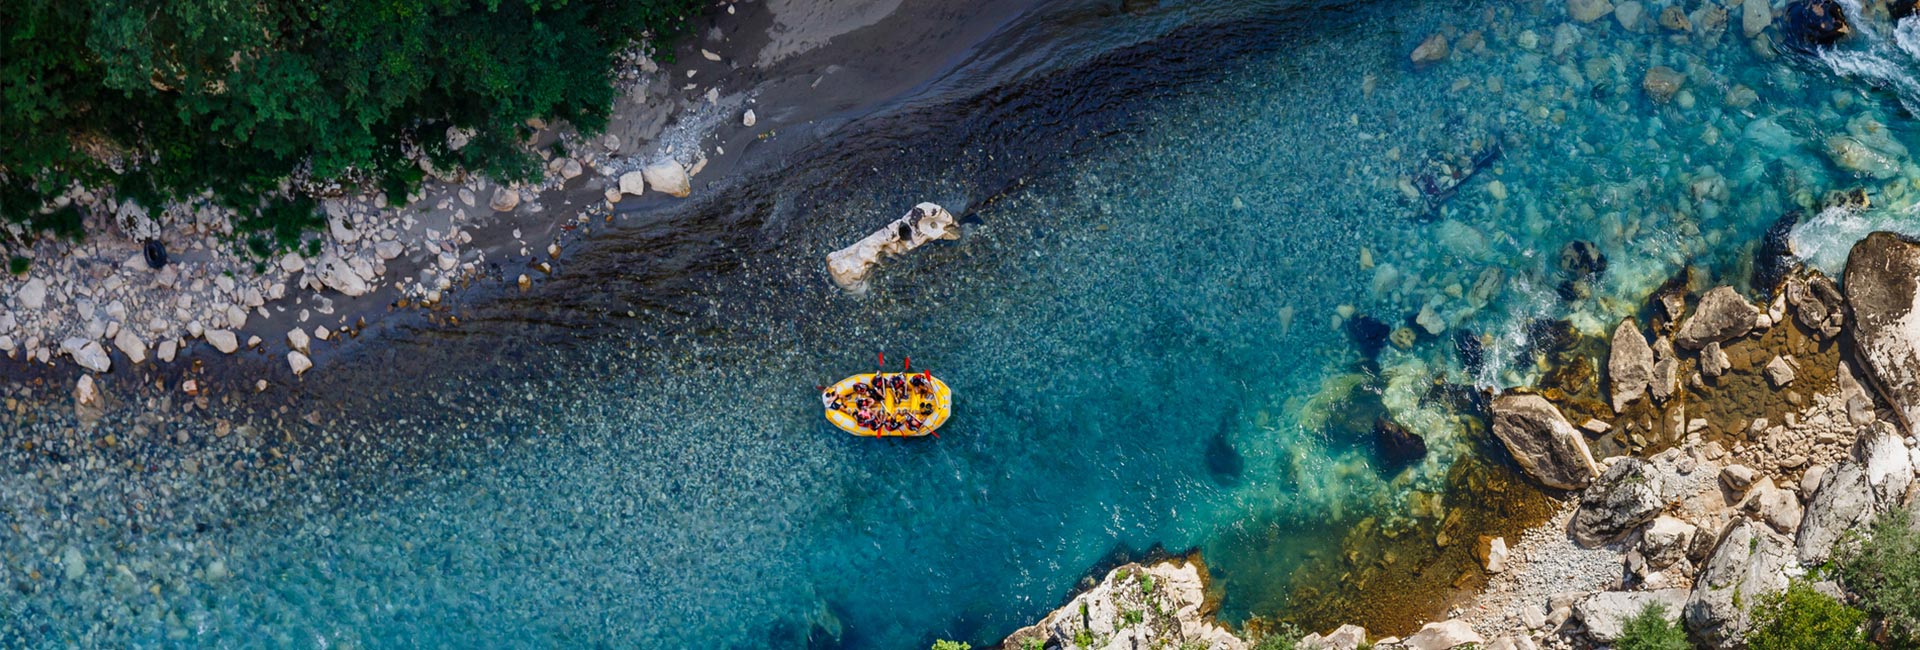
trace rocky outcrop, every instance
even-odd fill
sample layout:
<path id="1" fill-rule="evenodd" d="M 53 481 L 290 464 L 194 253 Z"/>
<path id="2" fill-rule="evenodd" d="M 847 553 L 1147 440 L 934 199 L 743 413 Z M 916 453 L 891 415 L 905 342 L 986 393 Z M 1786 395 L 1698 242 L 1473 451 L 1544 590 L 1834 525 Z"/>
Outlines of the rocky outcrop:
<path id="1" fill-rule="evenodd" d="M 1899 505 L 1913 482 L 1914 472 L 1912 453 L 1901 437 L 1890 430 L 1876 429 L 1862 433 L 1857 442 L 1855 453 L 1864 470 L 1867 485 L 1876 504 L 1880 510 L 1888 510 Z"/>
<path id="2" fill-rule="evenodd" d="M 1763 594 L 1785 590 L 1790 578 L 1802 572 L 1794 557 L 1793 543 L 1787 538 L 1749 520 L 1743 518 L 1735 520 L 1721 537 L 1698 577 L 1686 603 L 1685 620 L 1687 628 L 1703 640 L 1720 647 L 1735 645 L 1743 639 L 1750 622 L 1748 611 L 1754 599 Z"/>
<path id="3" fill-rule="evenodd" d="M 1627 562 L 1629 566 L 1636 574 L 1645 575 L 1663 570 L 1685 559 L 1694 544 L 1698 529 L 1695 525 L 1674 517 L 1660 515 L 1642 531 L 1639 542 L 1630 553 Z M 1673 609 L 1677 617 L 1680 608 L 1676 605 Z"/>
<path id="4" fill-rule="evenodd" d="M 1608 363 L 1613 411 L 1622 412 L 1627 405 L 1645 395 L 1652 380 L 1655 360 L 1653 351 L 1634 319 L 1626 319 L 1618 325 L 1613 333 Z"/>
<path id="5" fill-rule="evenodd" d="M 1573 613 L 1586 627 L 1590 637 L 1603 643 L 1611 643 L 1619 639 L 1626 621 L 1642 612 L 1649 604 L 1660 603 L 1668 621 L 1678 621 L 1681 617 L 1689 595 L 1686 589 L 1662 589 L 1664 590 L 1626 592 L 1620 591 L 1602 592 L 1589 595 L 1578 602 L 1573 609 Z"/>
<path id="6" fill-rule="evenodd" d="M 864 291 L 866 277 L 884 256 L 898 256 L 935 240 L 950 240 L 959 238 L 959 227 L 952 215 L 937 204 L 922 203 L 917 205 L 906 215 L 852 245 L 829 254 L 827 258 L 828 271 L 835 283 L 845 290 L 856 292 Z"/>
<path id="7" fill-rule="evenodd" d="M 1014 631 L 1000 645 L 1009 648 L 1024 648 L 1036 641 L 1048 647 L 1078 648 L 1077 640 L 1092 639 L 1092 648 L 1111 650 L 1157 647 L 1202 648 L 1209 650 L 1245 650 L 1247 644 L 1214 621 L 1205 607 L 1205 586 L 1201 565 L 1184 560 L 1172 560 L 1149 566 L 1130 564 L 1111 570 L 1098 584 L 1033 625 Z"/>
<path id="8" fill-rule="evenodd" d="M 1487 641 L 1464 621 L 1455 619 L 1425 624 L 1420 630 L 1400 641 L 1400 645 L 1412 650 L 1446 650 L 1468 644 L 1482 645 Z"/>
<path id="9" fill-rule="evenodd" d="M 1367 636 L 1365 628 L 1349 624 L 1344 624 L 1325 635 L 1315 634 L 1310 634 L 1300 640 L 1296 647 L 1300 650 L 1355 650 L 1367 641 Z"/>
<path id="10" fill-rule="evenodd" d="M 1758 321 L 1760 312 L 1731 287 L 1723 286 L 1708 291 L 1702 297 L 1692 317 L 1688 319 L 1675 336 L 1674 343 L 1685 349 L 1700 349 L 1709 343 L 1722 342 L 1743 336 L 1752 330 Z"/>
<path id="11" fill-rule="evenodd" d="M 1584 486 L 1600 473 L 1584 438 L 1551 403 L 1541 396 L 1526 394 L 1506 394 L 1494 399 L 1490 407 L 1493 417 L 1492 431 L 1528 476 L 1545 486 L 1558 489 L 1575 489 Z"/>
<path id="12" fill-rule="evenodd" d="M 1588 549 L 1620 539 L 1640 525 L 1654 519 L 1666 505 L 1662 492 L 1662 476 L 1649 462 L 1635 458 L 1623 458 L 1614 463 L 1582 497 L 1581 504 L 1570 525 L 1570 533 L 1575 541 Z"/>
<path id="13" fill-rule="evenodd" d="M 1830 557 L 1834 546 L 1849 531 L 1865 525 L 1874 514 L 1874 500 L 1865 468 L 1857 462 L 1846 461 L 1827 472 L 1807 506 L 1795 542 L 1799 562 L 1809 566 L 1818 565 Z"/>
<path id="14" fill-rule="evenodd" d="M 1911 432 L 1915 422 L 1920 421 L 1920 310 L 1915 307 L 1920 297 L 1920 246 L 1890 233 L 1876 232 L 1855 244 L 1849 255 L 1844 278 L 1846 303 L 1852 314 L 1852 327 L 1857 354 L 1874 384 L 1899 415 L 1904 429 Z"/>

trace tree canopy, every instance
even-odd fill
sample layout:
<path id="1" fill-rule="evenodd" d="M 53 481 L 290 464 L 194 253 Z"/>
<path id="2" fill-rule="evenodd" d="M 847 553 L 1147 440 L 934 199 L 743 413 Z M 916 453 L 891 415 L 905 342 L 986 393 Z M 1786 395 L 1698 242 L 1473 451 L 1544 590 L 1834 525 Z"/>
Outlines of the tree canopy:
<path id="1" fill-rule="evenodd" d="M 258 215 L 262 196 L 303 165 L 314 179 L 374 183 L 391 194 L 409 192 L 423 176 L 406 153 L 422 151 L 436 167 L 474 169 L 507 180 L 527 179 L 538 169 L 519 144 L 530 118 L 567 120 L 588 133 L 604 128 L 613 96 L 614 57 L 638 38 L 669 35 L 700 4 L 693 0 L 0 0 L 8 19 L 0 22 L 0 131 L 10 136 L 0 140 L 0 218 L 44 230 L 73 228 L 38 212 L 72 183 L 114 188 L 145 205 L 206 192 L 245 215 Z M 470 143 L 456 151 L 445 141 L 449 126 L 472 130 Z"/>

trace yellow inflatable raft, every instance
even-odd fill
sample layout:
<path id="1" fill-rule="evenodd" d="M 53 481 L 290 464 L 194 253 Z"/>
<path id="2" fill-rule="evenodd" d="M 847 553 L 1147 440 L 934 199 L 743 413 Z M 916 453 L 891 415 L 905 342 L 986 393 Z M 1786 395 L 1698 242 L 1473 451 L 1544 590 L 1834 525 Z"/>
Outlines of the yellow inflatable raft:
<path id="1" fill-rule="evenodd" d="M 840 429 L 857 436 L 872 437 L 915 437 L 931 434 L 949 418 L 951 413 L 951 392 L 948 386 L 928 373 L 869 373 L 851 376 L 825 389 L 821 395 L 827 419 Z"/>

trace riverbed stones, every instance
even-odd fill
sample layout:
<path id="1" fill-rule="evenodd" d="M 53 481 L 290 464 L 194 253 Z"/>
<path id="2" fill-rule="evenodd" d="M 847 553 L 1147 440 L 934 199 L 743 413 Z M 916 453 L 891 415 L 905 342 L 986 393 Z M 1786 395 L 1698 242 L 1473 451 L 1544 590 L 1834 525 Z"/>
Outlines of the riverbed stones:
<path id="1" fill-rule="evenodd" d="M 1451 619 L 1445 621 L 1428 623 L 1415 633 L 1401 640 L 1400 644 L 1411 650 L 1446 650 L 1468 644 L 1482 645 L 1487 641 L 1463 620 Z"/>
<path id="2" fill-rule="evenodd" d="M 1869 485 L 1866 468 L 1857 462 L 1850 460 L 1837 465 L 1822 478 L 1821 484 L 1806 507 L 1795 541 L 1798 560 L 1804 565 L 1815 566 L 1824 562 L 1830 557 L 1834 546 L 1847 532 L 1864 526 L 1875 513 L 1873 493 Z"/>
<path id="3" fill-rule="evenodd" d="M 1769 381 L 1776 389 L 1783 388 L 1793 382 L 1796 377 L 1795 368 L 1790 356 L 1775 356 L 1765 366 L 1764 371 Z"/>
<path id="4" fill-rule="evenodd" d="M 223 329 L 208 329 L 203 332 L 203 338 L 217 350 L 223 353 L 230 354 L 238 350 L 239 346 L 238 338 L 234 332 Z"/>
<path id="5" fill-rule="evenodd" d="M 1742 18 L 1742 30 L 1744 35 L 1749 38 L 1757 37 L 1771 24 L 1772 18 L 1771 9 L 1768 0 L 1743 0 L 1741 4 Z"/>
<path id="6" fill-rule="evenodd" d="M 1654 66 L 1645 73 L 1642 80 L 1642 87 L 1650 99 L 1659 104 L 1664 104 L 1671 100 L 1679 91 L 1687 80 L 1687 76 L 1667 66 Z"/>
<path id="7" fill-rule="evenodd" d="M 1646 461 L 1632 457 L 1619 459 L 1587 489 L 1569 527 L 1570 536 L 1583 547 L 1595 548 L 1620 539 L 1642 524 L 1654 520 L 1665 506 L 1662 474 Z"/>
<path id="8" fill-rule="evenodd" d="M 656 162 L 645 167 L 642 172 L 648 186 L 652 189 L 675 197 L 682 198 L 689 196 L 691 192 L 687 170 L 678 162 L 670 159 Z"/>
<path id="9" fill-rule="evenodd" d="M 1619 639 L 1627 620 L 1639 614 L 1648 606 L 1656 603 L 1663 607 L 1664 618 L 1674 623 L 1680 619 L 1688 597 L 1688 591 L 1684 589 L 1664 589 L 1652 591 L 1612 591 L 1595 593 L 1582 598 L 1573 608 L 1574 616 L 1586 625 L 1588 636 L 1603 643 L 1613 643 Z"/>
<path id="10" fill-rule="evenodd" d="M 1656 403 L 1663 404 L 1673 396 L 1678 386 L 1679 360 L 1669 339 L 1663 336 L 1657 339 L 1652 346 L 1655 359 L 1649 385 L 1649 391 Z"/>
<path id="11" fill-rule="evenodd" d="M 1688 318 L 1673 340 L 1682 349 L 1697 350 L 1712 342 L 1723 342 L 1746 335 L 1753 329 L 1761 313 L 1730 286 L 1721 286 L 1710 290 L 1703 295 L 1692 316 Z"/>
<path id="12" fill-rule="evenodd" d="M 299 376 L 313 367 L 313 363 L 307 355 L 297 350 L 289 350 L 286 355 L 291 371 L 295 376 Z"/>
<path id="13" fill-rule="evenodd" d="M 488 206 L 496 212 L 508 212 L 516 209 L 521 200 L 518 191 L 505 186 L 499 186 L 494 189 Z"/>
<path id="14" fill-rule="evenodd" d="M 640 196 L 644 194 L 646 186 L 644 174 L 640 171 L 630 171 L 621 175 L 618 180 L 619 193 L 632 196 Z"/>
<path id="15" fill-rule="evenodd" d="M 1632 318 L 1621 322 L 1614 331 L 1608 363 L 1608 368 L 1611 384 L 1612 409 L 1616 412 L 1623 411 L 1628 404 L 1644 396 L 1648 390 L 1653 376 L 1654 352 Z"/>
<path id="16" fill-rule="evenodd" d="M 24 310 L 40 310 L 45 306 L 45 302 L 48 292 L 48 288 L 44 280 L 37 278 L 32 278 L 27 281 L 15 295 L 19 303 L 19 307 Z"/>
<path id="17" fill-rule="evenodd" d="M 1423 40 L 1409 55 L 1413 63 L 1423 65 L 1438 62 L 1446 59 L 1450 52 L 1449 43 L 1443 34 L 1435 33 Z"/>
<path id="18" fill-rule="evenodd" d="M 1610 0 L 1568 0 L 1568 7 L 1569 15 L 1576 21 L 1582 23 L 1591 23 L 1613 12 L 1614 7 Z"/>
<path id="19" fill-rule="evenodd" d="M 1731 361 L 1719 342 L 1712 342 L 1703 347 L 1701 351 L 1701 370 L 1708 378 L 1716 378 L 1722 376 L 1731 369 Z"/>
<path id="20" fill-rule="evenodd" d="M 1623 29 L 1631 32 L 1640 30 L 1641 24 L 1645 16 L 1645 7 L 1643 3 L 1637 0 L 1627 0 L 1616 4 L 1613 14 L 1617 21 Z"/>
<path id="21" fill-rule="evenodd" d="M 1544 486 L 1557 489 L 1576 489 L 1587 484 L 1600 473 L 1583 435 L 1567 421 L 1560 411 L 1544 398 L 1538 395 L 1509 393 L 1496 398 L 1490 406 L 1493 417 L 1493 432 L 1527 475 Z"/>
<path id="22" fill-rule="evenodd" d="M 1785 296 L 1794 318 L 1817 338 L 1824 340 L 1831 339 L 1839 335 L 1845 323 L 1845 297 L 1826 275 L 1816 272 L 1805 278 L 1794 277 L 1787 281 Z"/>
<path id="23" fill-rule="evenodd" d="M 1920 421 L 1920 308 L 1920 254 L 1920 246 L 1889 232 L 1875 232 L 1854 245 L 1849 255 L 1842 285 L 1852 320 L 1851 326 L 1858 354 L 1872 382 L 1893 407 L 1905 430 L 1911 432 L 1915 423 Z"/>
<path id="24" fill-rule="evenodd" d="M 77 337 L 69 337 L 61 341 L 59 348 L 61 353 L 70 357 L 79 365 L 88 370 L 103 373 L 109 371 L 111 367 L 111 360 L 104 348 L 98 341 Z"/>
<path id="25" fill-rule="evenodd" d="M 1742 640 L 1750 625 L 1749 608 L 1762 595 L 1785 590 L 1790 578 L 1803 572 L 1795 561 L 1792 540 L 1744 518 L 1736 518 L 1721 536 L 1695 583 L 1686 603 L 1685 620 L 1687 628 L 1702 639 L 1717 647 L 1727 647 Z"/>

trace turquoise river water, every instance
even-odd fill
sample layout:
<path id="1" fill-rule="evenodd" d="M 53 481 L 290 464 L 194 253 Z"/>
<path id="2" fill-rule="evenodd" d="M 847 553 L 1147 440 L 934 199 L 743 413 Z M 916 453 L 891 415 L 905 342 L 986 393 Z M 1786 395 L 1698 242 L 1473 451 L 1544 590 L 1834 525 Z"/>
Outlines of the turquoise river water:
<path id="1" fill-rule="evenodd" d="M 1800 211 L 1795 249 L 1831 269 L 1866 228 L 1904 226 L 1920 182 L 1914 162 L 1913 20 L 1896 27 L 1879 8 L 1849 4 L 1859 34 L 1825 54 L 1789 52 L 1778 19 L 1749 39 L 1742 6 L 1696 5 L 1687 32 L 1662 26 L 1660 0 L 1580 23 L 1563 2 L 1435 2 L 1179 3 L 1128 13 L 1071 4 L 1008 27 L 1006 48 L 966 64 L 985 84 L 935 82 L 922 97 L 857 120 L 778 168 L 679 214 L 642 218 L 600 234 L 535 292 L 475 299 L 457 327 L 393 326 L 309 382 L 292 409 L 248 416 L 237 407 L 177 415 L 177 403 L 100 425 L 120 441 L 79 455 L 15 454 L 0 488 L 0 511 L 15 534 L 1 543 L 0 639 L 8 646 L 925 648 L 936 636 L 990 644 L 1062 603 L 1090 571 L 1158 549 L 1203 551 L 1221 591 L 1225 619 L 1287 615 L 1304 560 L 1331 552 L 1359 521 L 1414 522 L 1448 504 L 1447 469 L 1475 448 L 1456 403 L 1433 396 L 1436 383 L 1494 388 L 1529 381 L 1537 319 L 1565 319 L 1582 332 L 1604 331 L 1687 265 L 1747 288 L 1759 240 L 1786 213 Z M 935 440 L 853 440 L 823 422 L 813 387 L 874 366 L 878 352 L 932 370 L 956 389 L 958 413 Z M 966 236 L 886 265 L 866 296 L 847 296 L 827 282 L 821 259 L 924 199 L 944 204 L 966 223 Z M 1355 413 L 1383 412 L 1426 439 L 1430 453 L 1410 463 L 1388 463 Z M 1605 271 L 1571 286 L 1561 251 L 1577 240 L 1606 256 Z M 1362 315 L 1402 332 L 1369 360 L 1349 333 Z M 1874 197 L 1870 211 L 1822 211 L 1826 191 L 1860 186 Z M 1447 59 L 1415 66 L 1408 54 L 1434 33 L 1449 40 Z M 1659 98 L 1643 80 L 1658 65 L 1686 78 Z M 1443 201 L 1435 177 L 1480 168 Z M 12 419 L 20 433 L 60 424 L 57 416 Z M 1462 337 L 1483 355 L 1462 363 Z"/>

